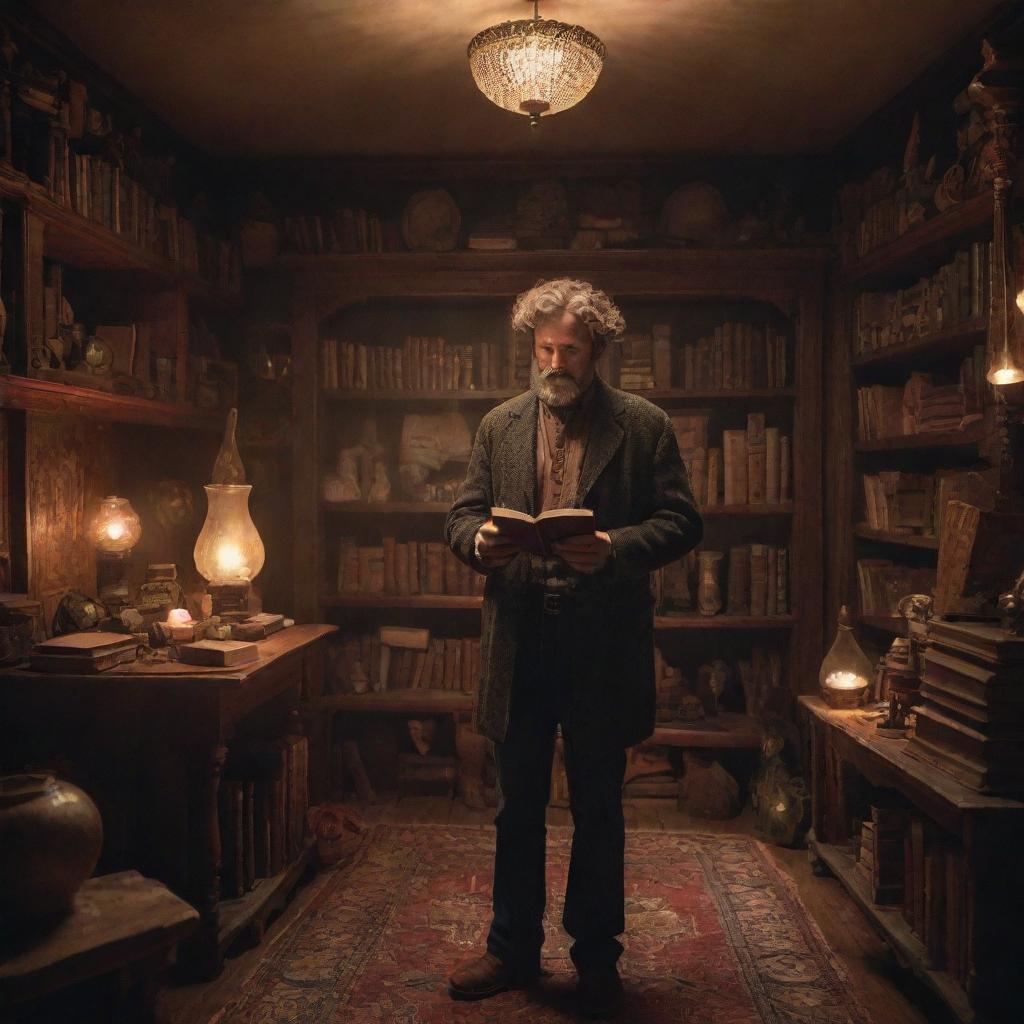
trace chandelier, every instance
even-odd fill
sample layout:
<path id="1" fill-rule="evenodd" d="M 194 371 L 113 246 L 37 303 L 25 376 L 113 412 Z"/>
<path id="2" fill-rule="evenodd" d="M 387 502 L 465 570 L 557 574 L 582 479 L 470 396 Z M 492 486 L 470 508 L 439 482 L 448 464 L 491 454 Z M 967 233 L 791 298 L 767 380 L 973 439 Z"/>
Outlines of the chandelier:
<path id="1" fill-rule="evenodd" d="M 488 99 L 504 109 L 529 116 L 531 127 L 537 128 L 541 116 L 560 112 L 579 103 L 593 88 L 602 70 L 605 47 L 597 37 L 582 27 L 551 20 L 540 20 L 537 0 L 533 0 L 534 14 L 532 19 L 505 22 L 478 33 L 467 47 L 472 75 L 478 87 Z"/>

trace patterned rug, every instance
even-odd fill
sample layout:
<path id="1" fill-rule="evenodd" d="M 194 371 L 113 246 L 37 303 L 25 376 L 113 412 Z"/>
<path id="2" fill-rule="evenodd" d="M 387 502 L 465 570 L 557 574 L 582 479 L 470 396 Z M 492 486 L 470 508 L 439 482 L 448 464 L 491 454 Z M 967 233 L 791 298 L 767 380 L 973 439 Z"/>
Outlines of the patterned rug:
<path id="1" fill-rule="evenodd" d="M 511 1021 L 550 1024 L 574 1020 L 575 975 L 568 954 L 569 939 L 560 925 L 571 832 L 561 828 L 548 828 L 548 904 L 543 966 L 552 973 L 536 992 L 506 992 L 483 1002 L 453 1002 L 444 991 L 447 974 L 456 962 L 483 949 L 490 916 L 493 829 L 429 825 L 385 825 L 368 831 L 344 866 L 328 877 L 301 916 L 274 942 L 236 1000 L 215 1017 L 211 1024 L 400 1024 L 504 1024 Z M 627 931 L 620 965 L 625 991 L 622 1021 L 659 1024 L 870 1024 L 836 961 L 787 879 L 777 870 L 760 844 L 747 837 L 630 831 L 626 846 Z"/>

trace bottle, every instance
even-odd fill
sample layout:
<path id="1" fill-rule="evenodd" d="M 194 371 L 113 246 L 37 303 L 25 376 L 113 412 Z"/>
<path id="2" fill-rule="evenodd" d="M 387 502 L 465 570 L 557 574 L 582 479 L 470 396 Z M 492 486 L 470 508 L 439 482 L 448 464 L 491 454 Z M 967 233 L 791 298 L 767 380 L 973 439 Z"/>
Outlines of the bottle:
<path id="1" fill-rule="evenodd" d="M 873 674 L 873 666 L 854 638 L 852 618 L 845 604 L 840 609 L 835 640 L 823 660 L 819 674 L 819 683 L 823 699 L 832 707 L 841 708 L 857 707 L 861 704 Z"/>

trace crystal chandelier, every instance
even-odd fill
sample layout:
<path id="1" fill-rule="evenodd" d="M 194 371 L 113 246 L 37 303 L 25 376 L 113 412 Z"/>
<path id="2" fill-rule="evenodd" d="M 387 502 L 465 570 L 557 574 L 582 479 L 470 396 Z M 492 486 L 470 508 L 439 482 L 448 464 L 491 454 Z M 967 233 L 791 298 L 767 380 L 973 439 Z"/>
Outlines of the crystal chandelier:
<path id="1" fill-rule="evenodd" d="M 507 110 L 529 116 L 531 127 L 537 128 L 541 116 L 560 112 L 579 103 L 593 88 L 601 72 L 605 49 L 600 39 L 582 27 L 551 20 L 540 20 L 537 0 L 533 0 L 534 15 L 532 20 L 509 21 L 486 29 L 475 36 L 467 48 L 472 75 L 478 87 L 490 101 Z"/>

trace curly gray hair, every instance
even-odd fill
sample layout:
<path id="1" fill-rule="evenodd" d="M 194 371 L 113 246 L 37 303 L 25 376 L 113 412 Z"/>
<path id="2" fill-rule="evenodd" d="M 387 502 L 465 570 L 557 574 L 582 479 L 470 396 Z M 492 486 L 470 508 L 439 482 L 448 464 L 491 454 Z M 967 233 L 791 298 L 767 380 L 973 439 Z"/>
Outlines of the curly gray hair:
<path id="1" fill-rule="evenodd" d="M 554 316 L 568 312 L 587 325 L 596 341 L 603 347 L 605 343 L 619 339 L 625 331 L 625 321 L 620 311 L 607 294 L 587 282 L 568 278 L 561 278 L 541 282 L 518 296 L 513 306 L 512 325 L 515 331 L 525 331 Z"/>

